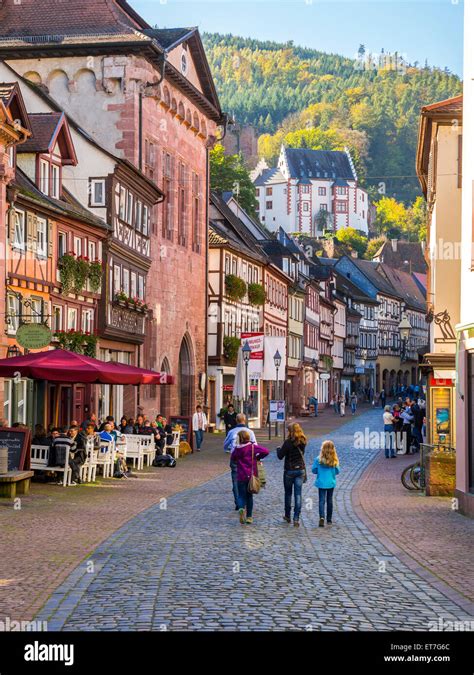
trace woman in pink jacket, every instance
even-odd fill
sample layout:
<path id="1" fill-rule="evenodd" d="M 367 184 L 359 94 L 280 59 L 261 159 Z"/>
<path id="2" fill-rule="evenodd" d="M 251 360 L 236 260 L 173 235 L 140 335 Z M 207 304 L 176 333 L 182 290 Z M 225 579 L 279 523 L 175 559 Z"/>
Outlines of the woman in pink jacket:
<path id="1" fill-rule="evenodd" d="M 258 472 L 257 461 L 267 456 L 270 452 L 265 448 L 250 442 L 250 435 L 248 431 L 243 430 L 238 433 L 238 444 L 232 452 L 232 461 L 236 463 L 237 467 L 237 475 L 239 518 L 241 524 L 251 524 L 253 521 L 252 517 L 253 507 L 253 494 L 248 491 L 248 484 L 252 475 L 258 476 Z M 252 461 L 252 451 L 253 453 L 253 464 Z"/>

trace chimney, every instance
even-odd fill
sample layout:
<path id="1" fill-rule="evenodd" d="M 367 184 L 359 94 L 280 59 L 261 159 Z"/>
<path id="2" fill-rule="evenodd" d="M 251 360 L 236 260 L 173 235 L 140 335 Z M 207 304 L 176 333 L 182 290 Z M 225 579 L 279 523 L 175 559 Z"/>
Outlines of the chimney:
<path id="1" fill-rule="evenodd" d="M 426 248 L 426 241 L 421 241 L 421 247 L 423 254 L 425 254 Z"/>
<path id="2" fill-rule="evenodd" d="M 391 239 L 392 250 L 396 253 L 397 251 L 398 244 L 398 240 L 396 239 Z"/>

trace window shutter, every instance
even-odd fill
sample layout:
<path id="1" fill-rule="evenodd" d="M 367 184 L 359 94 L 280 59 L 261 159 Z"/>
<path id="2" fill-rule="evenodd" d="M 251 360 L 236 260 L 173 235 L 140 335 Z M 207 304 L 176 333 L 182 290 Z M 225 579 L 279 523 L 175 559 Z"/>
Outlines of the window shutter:
<path id="1" fill-rule="evenodd" d="M 27 238 L 26 243 L 28 252 L 34 251 L 34 246 L 36 242 L 36 216 L 31 213 L 27 213 L 27 224 L 26 222 Z"/>
<path id="2" fill-rule="evenodd" d="M 47 222 L 47 235 L 48 239 L 47 243 L 48 257 L 52 257 L 53 253 L 53 228 L 52 223 L 49 219 Z"/>

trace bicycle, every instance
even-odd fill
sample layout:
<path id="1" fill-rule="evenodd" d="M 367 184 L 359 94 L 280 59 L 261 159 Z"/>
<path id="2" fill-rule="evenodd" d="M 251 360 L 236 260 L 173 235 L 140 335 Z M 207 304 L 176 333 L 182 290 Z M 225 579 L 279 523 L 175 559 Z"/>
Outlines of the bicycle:
<path id="1" fill-rule="evenodd" d="M 401 475 L 401 482 L 405 488 L 411 491 L 419 491 L 423 489 L 423 484 L 422 467 L 419 461 L 406 467 L 403 471 Z"/>

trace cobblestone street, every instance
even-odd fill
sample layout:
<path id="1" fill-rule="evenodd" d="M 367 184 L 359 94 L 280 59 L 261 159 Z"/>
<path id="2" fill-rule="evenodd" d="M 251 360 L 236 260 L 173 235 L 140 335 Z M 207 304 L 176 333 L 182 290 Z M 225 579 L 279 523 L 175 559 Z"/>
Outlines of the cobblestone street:
<path id="1" fill-rule="evenodd" d="M 83 561 L 54 593 L 36 618 L 48 621 L 49 630 L 424 630 L 440 620 L 470 620 L 467 610 L 409 567 L 376 537 L 353 509 L 352 491 L 365 469 L 379 454 L 378 450 L 354 449 L 354 433 L 364 427 L 379 429 L 380 410 L 369 410 L 361 416 L 349 421 L 330 436 L 336 441 L 341 464 L 341 472 L 335 495 L 334 526 L 318 529 L 317 495 L 312 475 L 304 487 L 302 525 L 298 530 L 283 522 L 282 465 L 273 452 L 266 462 L 268 485 L 255 499 L 254 525 L 240 526 L 233 504 L 229 474 L 217 477 L 202 485 L 177 494 L 137 515 L 101 544 L 90 557 Z M 312 438 L 307 454 L 308 468 L 319 449 L 321 438 Z"/>

